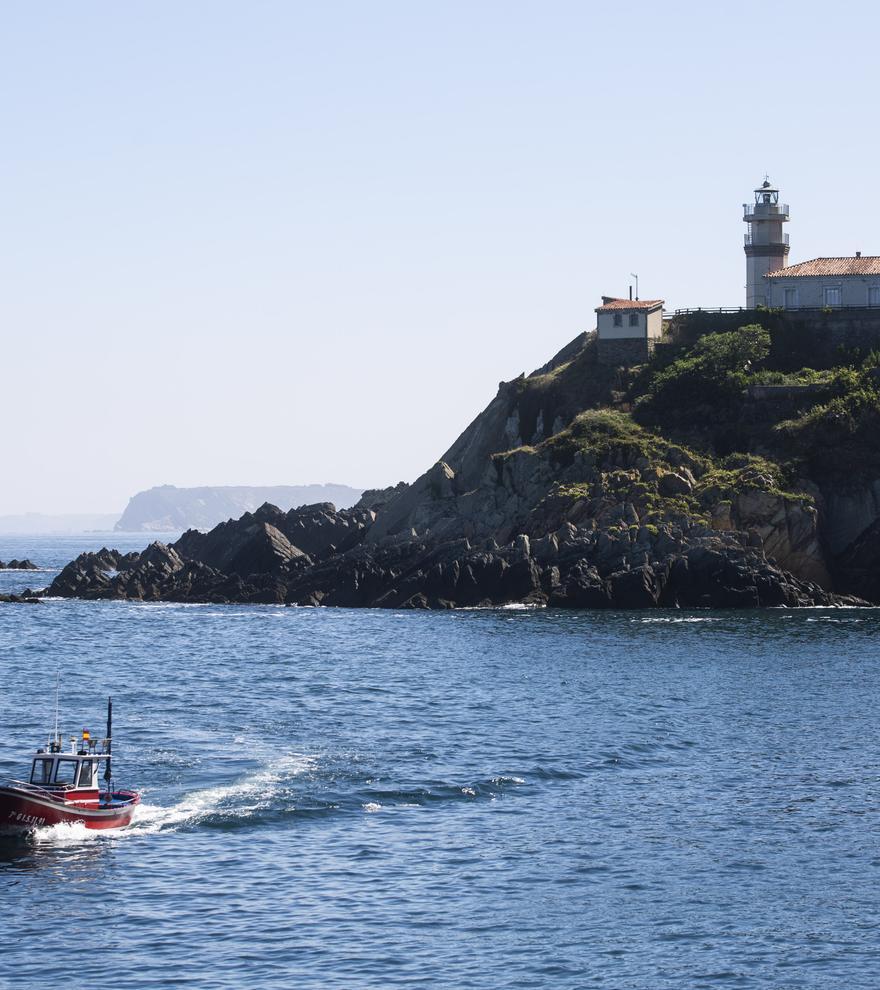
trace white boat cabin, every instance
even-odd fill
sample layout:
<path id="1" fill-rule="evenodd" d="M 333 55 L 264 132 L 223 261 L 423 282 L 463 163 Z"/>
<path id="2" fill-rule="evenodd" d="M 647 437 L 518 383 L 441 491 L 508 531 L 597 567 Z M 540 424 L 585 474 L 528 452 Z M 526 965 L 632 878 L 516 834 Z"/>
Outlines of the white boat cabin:
<path id="1" fill-rule="evenodd" d="M 99 787 L 99 768 L 101 763 L 109 760 L 109 754 L 104 751 L 98 751 L 97 742 L 90 739 L 88 732 L 84 732 L 78 748 L 76 736 L 71 739 L 71 749 L 67 752 L 62 752 L 60 741 L 50 742 L 47 749 L 38 749 L 33 759 L 30 783 L 45 788 L 57 788 L 97 791 Z M 102 748 L 106 750 L 106 740 Z"/>

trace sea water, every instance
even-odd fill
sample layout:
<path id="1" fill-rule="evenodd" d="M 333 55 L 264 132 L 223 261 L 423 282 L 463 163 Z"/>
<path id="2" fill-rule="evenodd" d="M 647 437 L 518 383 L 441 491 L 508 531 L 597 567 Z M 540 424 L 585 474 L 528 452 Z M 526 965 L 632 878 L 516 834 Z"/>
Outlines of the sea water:
<path id="1" fill-rule="evenodd" d="M 19 777 L 52 724 L 54 672 L 61 671 L 63 731 L 102 736 L 106 695 L 114 695 L 115 781 L 144 790 L 133 826 L 108 835 L 60 825 L 0 844 L 0 987 L 86 986 L 232 988 L 527 988 L 874 988 L 880 978 L 880 743 L 877 731 L 880 613 L 870 610 L 634 613 L 501 609 L 440 613 L 49 600 L 39 605 L 0 605 L 0 773 Z M 43 574 L 0 573 L 0 591 L 45 584 L 66 559 L 111 540 L 126 549 L 144 544 L 143 536 L 0 540 L 0 559 L 28 555 L 49 569 Z"/>

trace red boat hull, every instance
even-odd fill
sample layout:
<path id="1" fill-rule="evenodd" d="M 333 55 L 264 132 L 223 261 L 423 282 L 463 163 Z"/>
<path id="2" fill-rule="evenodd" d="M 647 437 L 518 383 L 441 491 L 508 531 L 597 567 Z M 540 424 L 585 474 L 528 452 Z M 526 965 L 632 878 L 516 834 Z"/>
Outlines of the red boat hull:
<path id="1" fill-rule="evenodd" d="M 124 827 L 130 823 L 136 806 L 140 799 L 138 793 L 125 791 L 114 792 L 111 803 L 65 801 L 63 797 L 55 797 L 44 791 L 34 793 L 21 788 L 0 785 L 0 831 L 28 831 L 38 828 L 62 823 L 81 824 L 90 829 L 107 829 Z"/>

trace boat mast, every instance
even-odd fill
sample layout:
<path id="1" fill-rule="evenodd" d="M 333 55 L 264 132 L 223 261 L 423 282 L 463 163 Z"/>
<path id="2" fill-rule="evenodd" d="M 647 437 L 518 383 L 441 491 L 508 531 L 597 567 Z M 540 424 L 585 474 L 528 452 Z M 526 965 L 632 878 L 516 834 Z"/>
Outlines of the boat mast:
<path id="1" fill-rule="evenodd" d="M 59 723 L 59 698 L 60 676 L 60 671 L 56 670 L 55 708 L 55 720 L 54 729 L 53 742 L 60 750 Z"/>
<path id="2" fill-rule="evenodd" d="M 107 783 L 107 790 L 110 791 L 110 783 L 112 776 L 111 762 L 112 744 L 112 697 L 108 697 L 106 740 L 106 746 L 107 758 L 104 778 Z"/>

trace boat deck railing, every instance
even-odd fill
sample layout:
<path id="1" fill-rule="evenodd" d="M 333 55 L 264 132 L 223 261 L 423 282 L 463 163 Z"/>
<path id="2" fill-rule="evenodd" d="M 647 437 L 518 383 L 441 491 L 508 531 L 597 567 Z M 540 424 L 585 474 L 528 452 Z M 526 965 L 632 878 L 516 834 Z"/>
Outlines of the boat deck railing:
<path id="1" fill-rule="evenodd" d="M 33 783 L 16 779 L 9 779 L 8 783 L 16 787 L 21 788 L 38 795 L 41 795 L 47 798 L 56 800 L 64 794 L 63 789 L 55 790 L 50 790 Z"/>

